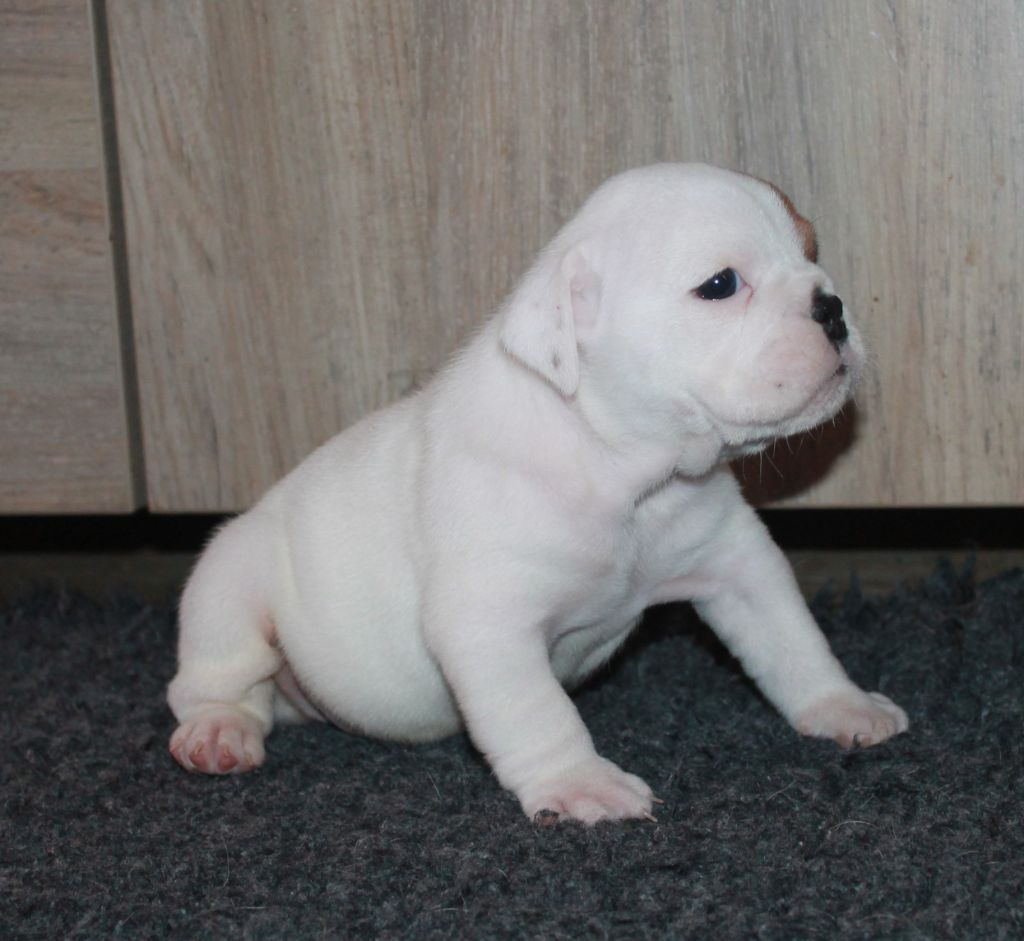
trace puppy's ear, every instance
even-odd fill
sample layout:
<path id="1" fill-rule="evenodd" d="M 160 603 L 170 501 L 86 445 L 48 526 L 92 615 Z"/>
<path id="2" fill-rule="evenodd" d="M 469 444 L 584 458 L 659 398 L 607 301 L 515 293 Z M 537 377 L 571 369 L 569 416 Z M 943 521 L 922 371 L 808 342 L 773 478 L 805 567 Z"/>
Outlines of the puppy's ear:
<path id="1" fill-rule="evenodd" d="M 788 195 L 772 182 L 758 177 L 752 178 L 766 185 L 777 195 L 793 222 L 802 245 L 804 256 L 814 264 L 818 259 L 818 245 L 816 232 L 813 224 L 798 212 L 793 202 Z"/>
<path id="2" fill-rule="evenodd" d="M 562 395 L 569 397 L 575 394 L 579 381 L 579 332 L 596 322 L 600 296 L 600 281 L 588 262 L 581 247 L 577 246 L 562 254 L 553 254 L 542 257 L 511 298 L 504 312 L 500 335 L 502 346 L 509 354 L 553 385 Z"/>
<path id="3" fill-rule="evenodd" d="M 813 224 L 799 213 L 789 196 L 772 183 L 768 183 L 780 199 L 791 218 L 801 241 L 805 257 L 814 264 L 818 259 L 818 245 L 816 232 Z"/>
<path id="4" fill-rule="evenodd" d="M 797 211 L 793 202 L 783 191 L 773 184 L 768 184 L 773 189 L 780 199 L 791 218 L 801 241 L 805 257 L 813 263 L 817 263 L 818 257 L 818 245 L 816 232 L 812 223 Z"/>

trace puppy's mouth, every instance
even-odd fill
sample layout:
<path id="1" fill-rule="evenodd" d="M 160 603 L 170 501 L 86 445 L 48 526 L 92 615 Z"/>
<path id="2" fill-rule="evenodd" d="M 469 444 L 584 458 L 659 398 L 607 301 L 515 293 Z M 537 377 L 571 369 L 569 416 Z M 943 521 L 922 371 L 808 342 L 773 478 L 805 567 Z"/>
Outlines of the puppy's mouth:
<path id="1" fill-rule="evenodd" d="M 728 409 L 716 410 L 708 404 L 705 410 L 713 416 L 712 423 L 719 431 L 729 459 L 761 451 L 773 441 L 806 431 L 826 421 L 842 409 L 859 381 L 861 369 L 861 357 L 858 347 L 853 345 L 842 347 L 834 357 L 824 357 L 816 363 L 817 371 L 814 377 L 795 374 L 791 377 L 797 388 L 804 381 L 801 395 L 793 397 L 772 414 L 770 396 L 764 396 L 765 413 L 730 414 Z"/>
<path id="2" fill-rule="evenodd" d="M 822 405 L 839 391 L 842 386 L 846 385 L 850 367 L 844 362 L 840 362 L 836 368 L 821 385 L 804 410 L 814 410 L 816 406 Z"/>
<path id="3" fill-rule="evenodd" d="M 777 438 L 804 431 L 821 423 L 840 410 L 849 396 L 856 381 L 856 367 L 842 360 L 832 372 L 828 373 L 817 388 L 799 409 L 779 422 L 773 437 Z"/>

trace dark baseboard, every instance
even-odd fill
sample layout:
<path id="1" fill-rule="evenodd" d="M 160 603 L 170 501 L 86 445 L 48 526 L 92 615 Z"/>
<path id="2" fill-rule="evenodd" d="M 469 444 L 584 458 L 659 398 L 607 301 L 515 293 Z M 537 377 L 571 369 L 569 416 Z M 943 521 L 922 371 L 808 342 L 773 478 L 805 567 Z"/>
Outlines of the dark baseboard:
<path id="1" fill-rule="evenodd" d="M 856 549 L 987 550 L 1024 548 L 1024 507 L 1004 508 L 876 509 L 772 509 L 761 511 L 764 520 L 780 545 L 787 549 L 851 550 Z M 144 511 L 124 516 L 0 516 L 0 553 L 70 552 L 128 552 L 140 550 L 172 552 L 195 552 L 201 549 L 213 530 L 228 516 L 215 514 L 154 514 Z"/>
<path id="2" fill-rule="evenodd" d="M 762 516 L 777 542 L 786 549 L 857 550 L 1000 550 L 1024 548 L 1024 507 L 1005 508 L 781 509 L 762 511 Z"/>

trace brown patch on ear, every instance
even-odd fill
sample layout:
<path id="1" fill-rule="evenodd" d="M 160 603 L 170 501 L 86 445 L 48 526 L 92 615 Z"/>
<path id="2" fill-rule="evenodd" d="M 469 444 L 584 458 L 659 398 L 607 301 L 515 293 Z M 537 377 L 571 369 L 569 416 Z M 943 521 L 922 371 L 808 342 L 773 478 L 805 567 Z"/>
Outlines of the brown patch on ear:
<path id="1" fill-rule="evenodd" d="M 799 213 L 791 199 L 778 187 L 769 181 L 754 177 L 760 181 L 770 187 L 780 199 L 793 221 L 802 244 L 805 257 L 815 264 L 818 258 L 818 246 L 816 233 L 813 224 Z"/>

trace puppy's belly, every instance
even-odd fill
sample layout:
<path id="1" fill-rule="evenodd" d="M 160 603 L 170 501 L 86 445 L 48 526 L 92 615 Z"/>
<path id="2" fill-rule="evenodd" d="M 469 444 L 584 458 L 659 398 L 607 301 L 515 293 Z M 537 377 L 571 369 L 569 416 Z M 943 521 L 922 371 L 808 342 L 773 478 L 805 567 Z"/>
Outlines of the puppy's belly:
<path id="1" fill-rule="evenodd" d="M 457 708 L 437 664 L 425 646 L 421 632 L 416 570 L 412 559 L 416 452 L 411 405 L 404 403 L 381 412 L 342 433 L 305 461 L 270 497 L 269 504 L 283 522 L 275 569 L 279 574 L 271 606 L 279 644 L 304 694 L 337 725 L 376 737 L 413 741 L 433 740 L 456 732 L 461 726 Z"/>
<path id="2" fill-rule="evenodd" d="M 438 665 L 425 646 L 421 632 L 415 576 L 395 537 L 396 519 L 382 514 L 364 531 L 350 520 L 344 541 L 335 540 L 327 527 L 304 531 L 301 543 L 287 550 L 281 567 L 285 574 L 275 605 L 274 615 L 279 643 L 304 693 L 337 725 L 372 736 L 407 741 L 430 741 L 456 732 L 461 724 L 457 709 Z"/>
<path id="3" fill-rule="evenodd" d="M 336 725 L 376 737 L 414 742 L 432 741 L 453 734 L 463 727 L 462 718 L 441 669 L 426 646 L 421 629 L 422 619 L 414 564 L 399 551 L 401 516 L 376 515 L 374 527 L 350 542 L 339 543 L 325 535 L 321 540 L 305 533 L 300 550 L 291 552 L 283 567 L 289 574 L 275 610 L 280 645 L 304 692 Z M 571 690 L 612 658 L 639 619 L 643 605 L 639 599 L 623 595 L 621 589 L 608 598 L 597 590 L 590 593 L 590 604 L 572 608 L 561 628 L 554 627 L 549 636 L 552 672 Z M 389 564 L 367 565 L 378 553 Z M 345 571 L 359 571 L 359 578 L 339 577 Z"/>
<path id="4" fill-rule="evenodd" d="M 279 638 L 287 660 L 305 692 L 335 725 L 367 735 L 410 742 L 428 742 L 454 734 L 464 726 L 460 712 L 438 665 L 424 645 L 419 629 L 420 615 L 413 598 L 403 602 L 383 591 L 373 602 L 339 611 L 314 601 L 303 602 L 294 597 L 277 613 Z M 552 673 L 570 690 L 578 686 L 613 657 L 639 621 L 639 614 L 618 615 L 605 622 L 564 631 L 551 646 Z"/>
<path id="5" fill-rule="evenodd" d="M 415 616 L 394 606 L 377 605 L 373 611 L 353 609 L 340 617 L 333 617 L 318 604 L 289 604 L 277 615 L 279 639 L 287 660 L 305 693 L 335 725 L 369 736 L 411 742 L 429 742 L 456 733 L 462 726 L 460 715 L 441 672 L 412 630 L 396 631 L 398 623 L 415 624 Z"/>

